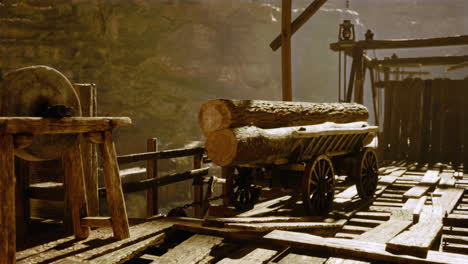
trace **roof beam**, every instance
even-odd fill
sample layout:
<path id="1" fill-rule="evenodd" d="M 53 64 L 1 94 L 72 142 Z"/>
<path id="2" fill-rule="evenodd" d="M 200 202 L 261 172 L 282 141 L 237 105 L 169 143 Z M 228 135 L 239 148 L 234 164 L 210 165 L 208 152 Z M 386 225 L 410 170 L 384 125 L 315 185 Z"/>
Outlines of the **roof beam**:
<path id="1" fill-rule="evenodd" d="M 308 6 L 291 24 L 291 35 L 292 35 L 300 29 L 321 7 L 328 0 L 316 0 Z M 274 52 L 275 51 L 282 45 L 282 41 L 281 34 L 280 33 L 270 44 L 270 46 Z"/>
<path id="2" fill-rule="evenodd" d="M 342 41 L 330 44 L 330 48 L 334 51 L 346 50 L 351 48 L 374 49 L 388 49 L 411 48 L 436 47 L 443 46 L 468 45 L 468 35 L 463 35 L 461 36 L 457 36 L 437 38 L 419 39 L 415 39 L 407 40 L 409 39 L 395 40 L 372 40 L 350 41 Z"/>
<path id="3" fill-rule="evenodd" d="M 374 67 L 380 66 L 389 67 L 416 67 L 429 66 L 448 65 L 459 64 L 463 62 L 468 61 L 468 55 L 463 56 L 450 56 L 428 57 L 423 57 L 401 58 L 391 58 L 380 60 L 371 60 L 368 64 Z"/>

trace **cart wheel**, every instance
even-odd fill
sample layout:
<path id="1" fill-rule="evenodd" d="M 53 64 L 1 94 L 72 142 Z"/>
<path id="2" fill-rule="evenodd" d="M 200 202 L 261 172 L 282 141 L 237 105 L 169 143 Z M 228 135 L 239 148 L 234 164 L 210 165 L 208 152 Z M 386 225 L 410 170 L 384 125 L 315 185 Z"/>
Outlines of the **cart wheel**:
<path id="1" fill-rule="evenodd" d="M 357 161 L 359 165 L 355 167 L 354 179 L 358 193 L 361 198 L 366 199 L 372 197 L 375 192 L 377 186 L 378 178 L 378 166 L 377 157 L 374 149 L 370 148 L 366 148 L 358 155 L 358 159 Z"/>
<path id="2" fill-rule="evenodd" d="M 253 206 L 258 200 L 260 193 L 261 188 L 252 185 L 255 176 L 256 170 L 252 168 L 237 167 L 234 172 L 233 185 L 232 195 L 230 199 L 231 203 L 236 209 L 241 210 L 252 208 Z"/>
<path id="3" fill-rule="evenodd" d="M 323 215 L 328 213 L 333 202 L 334 194 L 334 171 L 332 163 L 326 155 L 320 155 L 311 163 L 307 164 L 303 177 L 302 193 L 304 206 L 306 211 L 309 215 Z"/>

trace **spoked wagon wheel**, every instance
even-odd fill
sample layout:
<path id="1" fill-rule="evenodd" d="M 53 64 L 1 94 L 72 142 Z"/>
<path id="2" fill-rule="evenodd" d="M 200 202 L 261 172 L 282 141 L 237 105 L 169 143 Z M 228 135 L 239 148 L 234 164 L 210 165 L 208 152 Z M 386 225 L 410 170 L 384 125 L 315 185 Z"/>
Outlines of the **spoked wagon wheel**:
<path id="1" fill-rule="evenodd" d="M 256 170 L 255 168 L 236 167 L 234 171 L 233 186 L 232 194 L 230 198 L 230 202 L 236 209 L 241 210 L 252 208 L 253 206 L 258 200 L 260 193 L 260 189 L 252 185 L 254 181 Z"/>
<path id="2" fill-rule="evenodd" d="M 310 215 L 323 215 L 329 212 L 330 209 L 333 202 L 334 194 L 334 171 L 332 163 L 326 155 L 319 155 L 313 162 L 308 164 L 304 172 L 302 190 L 303 201 L 306 212 Z"/>
<path id="3" fill-rule="evenodd" d="M 365 148 L 357 157 L 357 161 L 358 166 L 355 167 L 354 177 L 358 193 L 361 198 L 366 199 L 372 197 L 375 192 L 377 186 L 378 178 L 378 163 L 376 154 L 374 149 L 370 148 Z"/>

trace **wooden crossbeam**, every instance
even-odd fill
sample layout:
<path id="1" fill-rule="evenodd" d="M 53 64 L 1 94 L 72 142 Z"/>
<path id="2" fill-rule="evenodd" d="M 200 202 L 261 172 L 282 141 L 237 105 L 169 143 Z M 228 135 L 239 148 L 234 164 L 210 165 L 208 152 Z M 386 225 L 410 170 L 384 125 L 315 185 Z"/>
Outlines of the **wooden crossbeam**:
<path id="1" fill-rule="evenodd" d="M 321 6 L 327 2 L 327 0 L 316 0 L 308 6 L 291 24 L 291 35 L 292 35 L 300 29 L 321 7 Z M 280 33 L 272 42 L 271 41 L 270 47 L 275 51 L 280 47 L 282 46 L 282 38 Z"/>
<path id="2" fill-rule="evenodd" d="M 446 56 L 424 57 L 420 57 L 398 58 L 391 58 L 380 60 L 375 59 L 368 62 L 369 65 L 373 67 L 381 66 L 392 67 L 414 67 L 429 66 L 446 65 L 450 65 L 462 63 L 468 61 L 468 55 L 463 56 Z"/>
<path id="3" fill-rule="evenodd" d="M 330 44 L 330 48 L 334 51 L 346 50 L 351 48 L 374 49 L 388 49 L 411 48 L 434 47 L 445 46 L 464 45 L 468 45 L 468 35 L 463 35 L 461 36 L 445 37 L 439 38 L 417 39 L 386 40 L 373 40 L 351 41 L 343 41 Z"/>
<path id="4" fill-rule="evenodd" d="M 456 70 L 466 68 L 468 67 L 468 60 L 465 61 L 465 62 L 455 65 L 451 66 L 446 69 L 445 68 L 445 72 L 453 71 Z"/>

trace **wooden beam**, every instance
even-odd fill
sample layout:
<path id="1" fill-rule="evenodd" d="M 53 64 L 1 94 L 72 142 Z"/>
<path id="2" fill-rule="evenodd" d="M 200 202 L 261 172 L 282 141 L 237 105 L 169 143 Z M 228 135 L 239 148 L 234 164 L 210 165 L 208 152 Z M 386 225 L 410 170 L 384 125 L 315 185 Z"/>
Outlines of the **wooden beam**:
<path id="1" fill-rule="evenodd" d="M 445 46 L 464 45 L 468 45 L 468 35 L 461 35 L 463 36 L 445 37 L 439 38 L 417 39 L 410 39 L 388 40 L 364 40 L 353 42 L 338 42 L 330 44 L 330 48 L 334 51 L 345 50 L 353 48 L 372 49 L 388 49 L 411 48 L 434 47 Z"/>
<path id="2" fill-rule="evenodd" d="M 295 232 L 275 230 L 264 236 L 264 240 L 272 244 L 302 248 L 326 254 L 330 254 L 334 256 L 339 256 L 344 258 L 349 257 L 355 259 L 357 258 L 361 260 L 376 261 L 416 264 L 429 263 L 464 263 L 468 262 L 468 256 L 459 254 L 455 254 L 435 251 L 430 250 L 426 258 L 415 257 L 413 256 L 393 254 L 385 250 L 385 244 L 365 241 L 335 238 L 330 238 Z"/>
<path id="3" fill-rule="evenodd" d="M 52 118 L 32 117 L 0 117 L 0 134 L 18 134 L 23 133 L 28 134 L 53 134 L 76 133 L 84 133 L 109 130 L 122 126 L 126 126 L 131 124 L 131 119 L 127 117 L 67 117 L 59 119 Z"/>
<path id="4" fill-rule="evenodd" d="M 199 147 L 195 148 L 177 149 L 164 151 L 154 152 L 150 152 L 131 154 L 118 156 L 117 160 L 118 160 L 119 164 L 131 163 L 133 162 L 144 161 L 152 159 L 165 159 L 181 157 L 190 156 L 194 155 L 198 153 L 203 153 L 205 148 Z"/>
<path id="5" fill-rule="evenodd" d="M 281 52 L 282 64 L 282 97 L 283 101 L 292 101 L 292 75 L 291 52 L 291 17 L 292 5 L 291 0 L 282 0 L 282 27 L 281 40 L 283 44 Z"/>
<path id="6" fill-rule="evenodd" d="M 327 2 L 327 0 L 316 0 L 308 6 L 291 24 L 291 35 L 292 35 L 300 29 L 321 7 L 321 6 Z M 270 47 L 275 51 L 280 47 L 282 46 L 282 37 L 283 36 L 279 35 L 270 43 Z"/>
<path id="7" fill-rule="evenodd" d="M 456 70 L 466 68 L 468 67 L 468 61 L 465 61 L 465 62 L 449 67 L 446 69 L 445 68 L 445 72 L 453 71 Z"/>
<path id="8" fill-rule="evenodd" d="M 424 57 L 420 57 L 398 58 L 388 58 L 381 60 L 372 60 L 368 63 L 373 67 L 381 66 L 390 67 L 408 67 L 415 66 L 413 67 L 429 66 L 446 65 L 450 65 L 462 63 L 468 61 L 468 54 L 463 56 L 446 56 Z"/>

